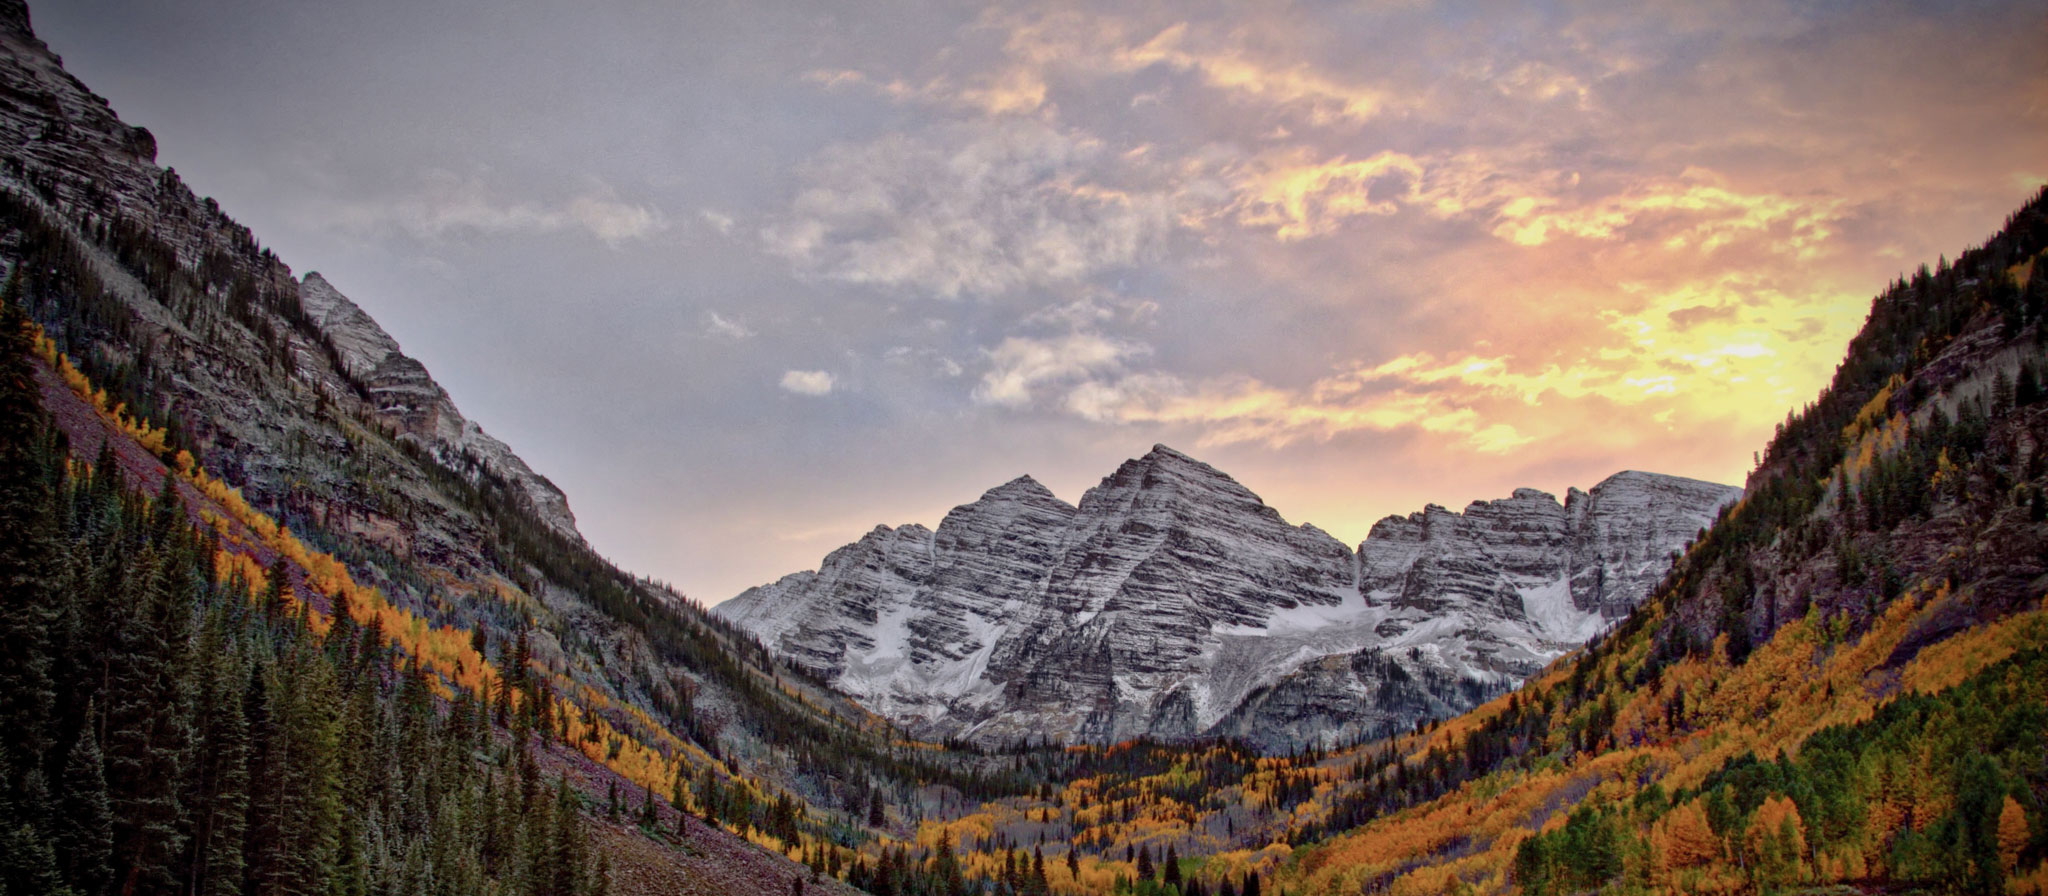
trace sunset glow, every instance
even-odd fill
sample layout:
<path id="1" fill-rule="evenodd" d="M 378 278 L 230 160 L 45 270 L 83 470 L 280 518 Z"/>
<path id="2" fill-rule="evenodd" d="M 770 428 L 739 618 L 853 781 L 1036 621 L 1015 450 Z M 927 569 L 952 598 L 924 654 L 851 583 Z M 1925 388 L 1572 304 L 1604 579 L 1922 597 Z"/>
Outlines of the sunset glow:
<path id="1" fill-rule="evenodd" d="M 269 241 L 297 271 L 320 270 L 427 364 L 467 411 L 565 489 L 591 542 L 628 568 L 674 582 L 706 603 L 804 567 L 877 524 L 936 523 L 947 509 L 1021 473 L 1034 474 L 1068 500 L 1155 441 L 1179 447 L 1236 476 L 1284 514 L 1356 543 L 1378 517 L 1537 487 L 1557 493 L 1633 468 L 1739 484 L 1775 424 L 1822 388 L 1877 291 L 1944 251 L 1984 238 L 2048 177 L 2048 23 L 2037 4 L 1667 4 L 1488 9 L 1407 4 L 1210 7 L 1024 2 L 973 14 L 900 6 L 865 17 L 836 3 L 757 10 L 634 6 L 519 18 L 497 30 L 440 27 L 496 8 L 291 11 L 229 1 L 170 10 L 94 0 L 36 10 L 39 32 L 129 120 L 156 130 L 166 163 Z M 350 100 L 317 103 L 325 84 L 348 84 Z"/>

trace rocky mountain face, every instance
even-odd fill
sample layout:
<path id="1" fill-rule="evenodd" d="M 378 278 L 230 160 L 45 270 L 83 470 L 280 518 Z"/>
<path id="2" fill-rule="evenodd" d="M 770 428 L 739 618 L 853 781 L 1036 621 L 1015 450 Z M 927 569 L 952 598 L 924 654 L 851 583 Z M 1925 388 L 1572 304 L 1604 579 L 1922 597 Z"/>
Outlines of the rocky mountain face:
<path id="1" fill-rule="evenodd" d="M 146 495 L 169 481 L 187 495 L 190 516 L 222 534 L 219 559 L 281 569 L 308 626 L 346 606 L 399 622 L 360 643 L 371 677 L 418 669 L 440 694 L 492 698 L 491 682 L 523 682 L 533 712 L 520 717 L 543 733 L 522 741 L 537 758 L 521 767 L 599 798 L 608 791 L 666 795 L 678 779 L 721 793 L 763 794 L 755 806 L 720 801 L 731 812 L 708 819 L 719 830 L 764 830 L 773 793 L 786 818 L 812 812 L 841 839 L 864 823 L 902 838 L 922 810 L 902 800 L 925 781 L 945 780 L 966 791 L 986 795 L 997 762 L 976 754 L 892 755 L 898 733 L 845 722 L 866 715 L 839 694 L 787 675 L 787 669 L 673 590 L 616 569 L 583 542 L 560 492 L 458 411 L 445 390 L 368 315 L 317 274 L 299 278 L 251 233 L 156 162 L 156 142 L 77 81 L 33 32 L 22 0 L 0 0 L 0 276 L 7 302 L 28 315 L 61 358 L 33 361 L 52 440 L 83 466 L 111 458 Z M 725 894 L 788 893 L 802 866 L 692 820 L 672 850 L 592 821 L 619 881 L 676 878 Z M 370 825 L 335 827 L 337 816 L 320 828 L 369 880 L 402 864 L 409 879 L 438 876 L 437 859 L 395 858 Z M 308 703 L 308 726 L 334 725 L 356 702 Z M 188 724 L 182 710 L 159 703 L 169 729 Z M 806 871 L 806 892 L 844 891 Z"/>
<path id="2" fill-rule="evenodd" d="M 131 414 L 166 433 L 165 463 L 188 450 L 198 465 L 317 549 L 333 553 L 358 581 L 430 625 L 486 632 L 491 658 L 503 664 L 515 630 L 528 629 L 536 667 L 557 670 L 612 700 L 666 717 L 683 692 L 699 686 L 698 717 L 723 721 L 742 713 L 745 699 L 677 671 L 675 631 L 649 637 L 655 621 L 697 635 L 706 629 L 678 597 L 603 565 L 581 540 L 561 492 L 458 411 L 444 389 L 370 317 L 315 273 L 301 279 L 210 199 L 197 197 L 172 170 L 156 165 L 156 143 L 146 130 L 125 124 L 29 30 L 29 11 L 17 0 L 0 0 L 0 277 L 57 348 Z M 73 446 L 89 462 L 97 445 Z"/>
<path id="3" fill-rule="evenodd" d="M 1389 517 L 1376 524 L 1358 549 L 1359 585 L 1376 642 L 1347 657 L 1307 663 L 1282 675 L 1234 709 L 1215 731 L 1267 744 L 1350 739 L 1461 711 L 1531 675 L 1562 654 L 1584 643 L 1640 603 L 1668 570 L 1675 553 L 1742 495 L 1738 488 L 1678 477 L 1625 470 L 1584 491 L 1572 487 L 1562 505 L 1549 493 L 1523 487 L 1506 499 L 1473 502 L 1461 513 L 1433 505 L 1405 517 Z"/>
<path id="4" fill-rule="evenodd" d="M 446 392 L 420 362 L 402 353 L 397 342 L 378 323 L 316 272 L 308 272 L 299 283 L 298 298 L 307 315 L 335 350 L 342 370 L 365 389 L 379 417 L 397 425 L 401 438 L 410 438 L 427 447 L 442 463 L 458 469 L 472 463 L 516 486 L 530 509 L 545 523 L 567 537 L 580 538 L 565 495 L 549 480 L 532 470 L 511 448 L 462 415 Z"/>
<path id="5" fill-rule="evenodd" d="M 219 455 L 214 465 L 248 477 L 244 486 L 265 497 L 288 482 L 322 475 L 290 460 L 308 445 L 327 441 L 293 425 L 303 415 L 284 407 L 310 390 L 389 427 L 474 483 L 482 472 L 507 482 L 525 507 L 565 536 L 578 537 L 565 496 L 503 444 L 463 417 L 437 382 L 370 317 L 316 273 L 297 282 L 289 268 L 209 199 L 198 199 L 173 170 L 155 165 L 156 142 L 147 130 L 122 123 L 108 104 L 62 68 L 61 62 L 28 28 L 29 13 L 21 3 L 3 3 L 0 10 L 0 183 L 46 222 L 75 239 L 112 313 L 133 314 L 136 322 L 117 333 L 89 332 L 47 310 L 40 317 L 73 355 L 93 355 L 160 380 L 169 401 L 194 422 L 194 446 Z M 450 550 L 467 536 L 435 532 L 438 549 Z"/>
<path id="6" fill-rule="evenodd" d="M 950 512 L 936 529 L 881 527 L 827 557 L 821 568 L 746 591 L 713 612 L 754 634 L 779 655 L 919 733 L 996 742 L 1038 738 L 1108 741 L 1143 735 L 1170 738 L 1231 734 L 1271 748 L 1342 739 L 1453 713 L 1523 679 L 1641 601 L 1679 548 L 1740 493 L 1731 487 L 1648 473 L 1621 473 L 1563 502 L 1532 488 L 1457 513 L 1438 507 L 1381 521 L 1355 552 L 1313 526 L 1293 526 L 1227 474 L 1164 446 L 1155 446 L 1068 505 L 1026 476 Z"/>

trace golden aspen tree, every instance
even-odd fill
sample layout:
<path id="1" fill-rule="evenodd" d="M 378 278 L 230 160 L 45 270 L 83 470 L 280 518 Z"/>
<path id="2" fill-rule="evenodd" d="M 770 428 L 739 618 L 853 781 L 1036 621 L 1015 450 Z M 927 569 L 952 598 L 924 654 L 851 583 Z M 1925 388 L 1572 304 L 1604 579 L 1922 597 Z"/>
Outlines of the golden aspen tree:
<path id="1" fill-rule="evenodd" d="M 1803 821 L 1793 801 L 1787 797 L 1774 794 L 1766 798 L 1754 814 L 1744 834 L 1744 851 L 1760 884 L 1769 889 L 1791 884 L 1804 877 L 1805 842 Z"/>
<path id="2" fill-rule="evenodd" d="M 1661 869 L 1672 870 L 1696 867 L 1716 859 L 1721 854 L 1720 841 L 1714 832 L 1699 801 L 1693 800 L 1679 806 L 1657 822 L 1652 831 L 1652 844 Z"/>
<path id="3" fill-rule="evenodd" d="M 2029 833 L 2025 809 L 2008 794 L 2004 798 L 1998 822 L 1997 835 L 2000 860 L 2008 874 L 2016 870 L 2019 855 L 2026 845 Z"/>

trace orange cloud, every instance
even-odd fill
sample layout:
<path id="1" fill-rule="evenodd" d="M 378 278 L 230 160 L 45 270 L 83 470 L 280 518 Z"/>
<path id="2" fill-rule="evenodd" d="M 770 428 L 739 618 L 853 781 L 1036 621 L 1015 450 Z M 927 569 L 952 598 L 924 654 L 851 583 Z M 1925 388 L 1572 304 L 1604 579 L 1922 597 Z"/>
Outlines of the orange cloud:
<path id="1" fill-rule="evenodd" d="M 1394 104 L 1390 93 L 1356 84 L 1346 84 L 1301 65 L 1276 66 L 1255 58 L 1240 49 L 1190 49 L 1187 23 L 1179 23 L 1165 29 L 1143 44 L 1118 51 L 1113 58 L 1118 69 L 1134 70 L 1161 63 L 1200 75 L 1210 86 L 1269 104 L 1305 106 L 1310 122 L 1321 125 L 1344 119 L 1360 123 L 1376 117 Z"/>
<path id="2" fill-rule="evenodd" d="M 1749 235 L 1765 236 L 1774 250 L 1799 259 L 1810 259 L 1829 236 L 1842 203 L 1840 199 L 1801 199 L 1770 193 L 1745 193 L 1718 184 L 1697 182 L 1712 177 L 1707 171 L 1687 170 L 1684 180 L 1647 184 L 1625 194 L 1609 196 L 1574 208 L 1560 208 L 1564 201 L 1550 196 L 1522 196 L 1503 207 L 1495 235 L 1522 246 L 1539 246 L 1563 236 L 1597 240 L 1619 239 L 1625 229 L 1651 218 L 1663 217 L 1671 220 L 1659 228 L 1664 246 L 1671 249 L 1695 248 L 1707 253 Z"/>

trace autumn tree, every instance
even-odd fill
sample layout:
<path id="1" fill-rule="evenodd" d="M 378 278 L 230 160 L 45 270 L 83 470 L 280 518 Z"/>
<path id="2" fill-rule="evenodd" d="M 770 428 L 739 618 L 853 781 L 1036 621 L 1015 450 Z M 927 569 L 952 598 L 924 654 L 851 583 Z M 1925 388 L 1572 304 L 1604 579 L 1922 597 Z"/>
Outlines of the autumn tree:
<path id="1" fill-rule="evenodd" d="M 2009 876 L 2017 870 L 2020 855 L 2028 842 L 2029 834 L 2028 820 L 2024 808 L 2009 794 L 2004 797 L 1997 824 L 1997 836 L 2000 860 L 2005 871 Z"/>
<path id="2" fill-rule="evenodd" d="M 1744 853 L 1754 879 L 1760 888 L 1768 892 L 1789 886 L 1803 879 L 1805 873 L 1804 858 L 1806 850 L 1805 827 L 1797 808 L 1790 798 L 1773 794 L 1765 799 L 1753 815 L 1744 833 Z"/>
<path id="3" fill-rule="evenodd" d="M 1718 858 L 1721 853 L 1721 842 L 1714 832 L 1700 800 L 1691 800 L 1676 807 L 1656 822 L 1651 833 L 1652 850 L 1659 868 L 1670 871 L 1699 867 Z"/>

